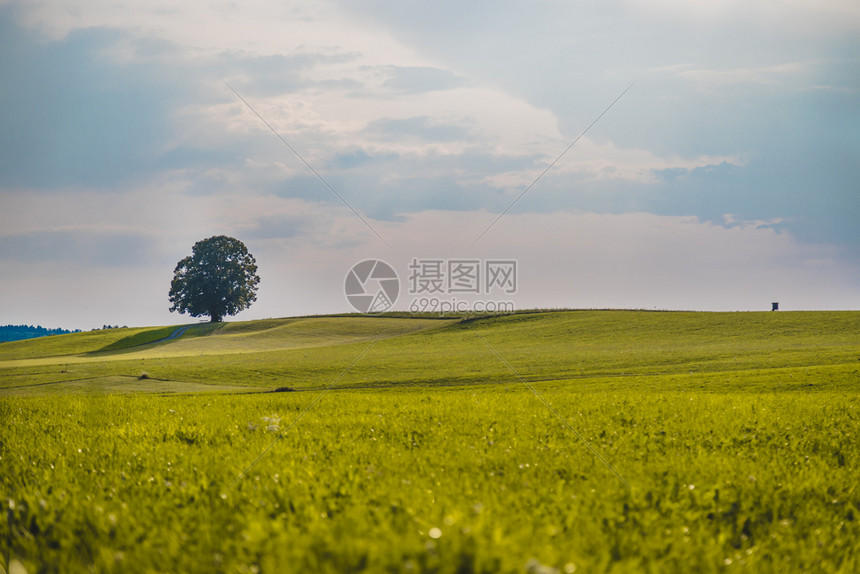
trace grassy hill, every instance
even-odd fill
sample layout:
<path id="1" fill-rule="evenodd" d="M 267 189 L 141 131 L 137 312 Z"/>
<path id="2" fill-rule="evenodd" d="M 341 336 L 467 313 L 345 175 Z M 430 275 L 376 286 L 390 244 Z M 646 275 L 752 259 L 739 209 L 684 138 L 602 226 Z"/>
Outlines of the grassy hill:
<path id="1" fill-rule="evenodd" d="M 613 384 L 660 385 L 655 377 L 685 375 L 681 384 L 716 388 L 731 387 L 732 373 L 747 372 L 747 387 L 802 386 L 806 372 L 828 375 L 815 385 L 850 385 L 860 366 L 860 312 L 703 313 L 699 312 L 572 311 L 456 319 L 348 316 L 281 319 L 230 323 L 190 325 L 179 337 L 168 339 L 180 326 L 112 330 L 64 335 L 0 345 L 0 393 L 43 392 L 64 389 L 64 383 L 89 381 L 94 389 L 104 380 L 135 379 L 144 373 L 152 380 L 172 382 L 177 390 L 184 384 L 272 388 L 313 389 L 330 385 L 372 342 L 375 348 L 337 381 L 337 386 L 386 387 L 409 385 L 468 385 L 516 382 L 511 367 L 526 380 L 567 382 L 582 387 L 611 378 Z"/>

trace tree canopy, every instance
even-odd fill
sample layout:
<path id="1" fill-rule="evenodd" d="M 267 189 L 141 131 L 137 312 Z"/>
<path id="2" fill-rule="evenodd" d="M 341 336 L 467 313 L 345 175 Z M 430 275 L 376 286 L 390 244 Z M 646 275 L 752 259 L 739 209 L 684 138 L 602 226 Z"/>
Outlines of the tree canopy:
<path id="1" fill-rule="evenodd" d="M 199 241 L 192 248 L 192 255 L 181 259 L 176 266 L 169 294 L 171 305 L 170 312 L 176 311 L 196 317 L 207 315 L 212 322 L 218 322 L 228 315 L 233 315 L 249 307 L 256 299 L 256 289 L 260 280 L 255 259 L 241 241 L 221 234 Z"/>

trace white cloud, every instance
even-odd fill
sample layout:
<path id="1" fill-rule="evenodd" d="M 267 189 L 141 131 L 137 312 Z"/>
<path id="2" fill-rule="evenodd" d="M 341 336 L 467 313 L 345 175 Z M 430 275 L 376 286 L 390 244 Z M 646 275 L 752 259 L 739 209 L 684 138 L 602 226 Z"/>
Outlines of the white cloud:
<path id="1" fill-rule="evenodd" d="M 816 61 L 797 61 L 765 66 L 718 69 L 699 68 L 693 65 L 678 65 L 663 69 L 679 77 L 700 83 L 724 85 L 733 84 L 783 84 L 787 82 L 795 83 L 807 81 L 815 67 Z"/>
<path id="2" fill-rule="evenodd" d="M 647 150 L 631 148 L 620 148 L 611 142 L 600 144 L 588 138 L 583 138 L 547 173 L 547 177 L 565 177 L 565 173 L 584 176 L 588 180 L 625 180 L 643 183 L 653 183 L 659 180 L 655 173 L 664 170 L 681 170 L 690 171 L 694 169 L 725 164 L 740 166 L 746 162 L 738 156 L 723 156 L 703 155 L 691 158 L 683 158 L 676 154 L 665 156 L 659 156 Z M 549 159 L 544 165 L 528 170 L 500 173 L 485 177 L 482 181 L 499 188 L 522 189 L 533 182 L 550 163 Z"/>
<path id="3" fill-rule="evenodd" d="M 367 28 L 358 26 L 330 3 L 284 2 L 273 0 L 248 0 L 241 2 L 214 3 L 203 0 L 191 0 L 180 3 L 164 0 L 141 3 L 136 1 L 92 0 L 82 4 L 79 0 L 29 0 L 17 4 L 19 19 L 25 26 L 38 31 L 53 40 L 60 40 L 74 30 L 99 27 L 123 30 L 137 38 L 157 38 L 183 47 L 194 57 L 209 57 L 230 52 L 260 55 L 286 54 L 319 50 L 332 53 L 351 51 L 361 55 L 365 64 L 382 63 L 389 65 L 428 65 L 432 63 L 420 60 L 410 47 Z"/>
<path id="4" fill-rule="evenodd" d="M 538 153 L 557 149 L 557 142 L 562 141 L 555 117 L 548 111 L 535 108 L 522 100 L 487 88 L 469 87 L 411 95 L 387 95 L 383 92 L 372 98 L 350 98 L 336 92 L 313 92 L 249 101 L 252 107 L 288 141 L 297 142 L 315 141 L 324 144 L 329 153 L 370 143 L 376 153 L 396 153 L 402 155 L 455 154 L 474 147 L 497 154 Z M 382 118 L 393 120 L 415 118 L 428 117 L 439 123 L 462 127 L 471 136 L 454 142 L 408 142 L 378 138 L 368 140 L 364 127 Z M 230 129 L 246 133 L 250 131 L 267 131 L 265 125 L 239 101 L 228 105 L 220 104 L 196 111 L 207 122 L 229 122 Z"/>

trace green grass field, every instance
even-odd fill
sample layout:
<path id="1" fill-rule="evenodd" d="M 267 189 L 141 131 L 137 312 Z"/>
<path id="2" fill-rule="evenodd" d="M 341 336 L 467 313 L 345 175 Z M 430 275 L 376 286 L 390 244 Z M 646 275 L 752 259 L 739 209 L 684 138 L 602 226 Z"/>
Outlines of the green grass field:
<path id="1" fill-rule="evenodd" d="M 569 311 L 466 318 L 318 317 L 194 325 L 177 338 L 163 341 L 178 327 L 122 329 L 57 336 L 0 345 L 0 497 L 8 518 L 0 523 L 0 565 L 5 571 L 50 572 L 635 572 L 855 572 L 860 570 L 860 451 L 860 312 L 705 313 L 610 311 Z"/>

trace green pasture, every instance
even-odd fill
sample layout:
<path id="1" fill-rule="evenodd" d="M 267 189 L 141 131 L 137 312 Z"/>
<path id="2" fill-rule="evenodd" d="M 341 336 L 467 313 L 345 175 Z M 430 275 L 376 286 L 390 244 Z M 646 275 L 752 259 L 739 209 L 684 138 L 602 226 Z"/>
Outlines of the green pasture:
<path id="1" fill-rule="evenodd" d="M 575 311 L 571 312 L 529 313 L 461 320 L 345 316 L 193 325 L 178 339 L 159 342 L 178 328 L 124 329 L 66 335 L 0 345 L 0 394 L 39 392 L 50 386 L 52 392 L 66 381 L 94 381 L 115 377 L 138 377 L 145 372 L 152 379 L 172 382 L 302 389 L 355 386 L 365 387 L 509 384 L 517 381 L 500 356 L 526 381 L 570 381 L 576 388 L 604 378 L 620 385 L 662 385 L 648 378 L 675 375 L 674 385 L 749 390 L 809 384 L 814 387 L 850 385 L 860 365 L 860 312 L 736 313 L 669 313 L 618 311 Z M 358 355 L 372 344 L 372 352 L 347 370 Z M 815 380 L 805 380 L 809 372 L 819 373 Z M 742 376 L 747 385 L 731 383 Z"/>
<path id="2" fill-rule="evenodd" d="M 0 570 L 36 572 L 717 572 L 854 572 L 860 570 L 860 450 L 860 312 L 705 313 L 610 311 L 568 311 L 460 318 L 392 316 L 311 317 L 190 326 L 180 337 L 164 340 L 181 326 L 111 330 L 0 344 L 0 498 L 7 518 L 0 522 Z"/>

